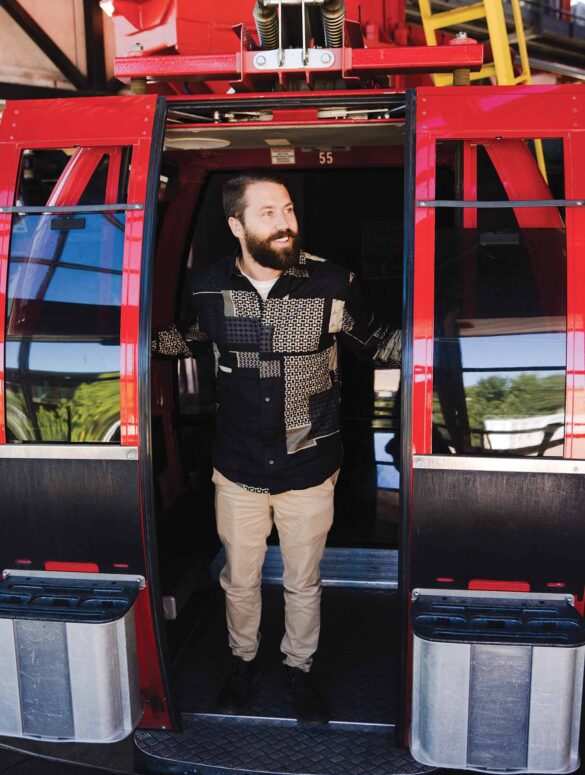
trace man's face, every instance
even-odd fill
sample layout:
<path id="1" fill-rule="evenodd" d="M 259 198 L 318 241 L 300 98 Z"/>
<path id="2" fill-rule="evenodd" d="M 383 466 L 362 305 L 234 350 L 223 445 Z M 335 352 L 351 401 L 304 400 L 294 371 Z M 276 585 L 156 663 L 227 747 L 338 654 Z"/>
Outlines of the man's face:
<path id="1" fill-rule="evenodd" d="M 298 227 L 293 205 L 287 190 L 283 185 L 269 182 L 258 182 L 247 186 L 245 198 L 245 207 L 241 221 L 241 238 L 253 259 L 262 266 L 282 270 L 294 265 L 298 262 L 300 249 Z"/>

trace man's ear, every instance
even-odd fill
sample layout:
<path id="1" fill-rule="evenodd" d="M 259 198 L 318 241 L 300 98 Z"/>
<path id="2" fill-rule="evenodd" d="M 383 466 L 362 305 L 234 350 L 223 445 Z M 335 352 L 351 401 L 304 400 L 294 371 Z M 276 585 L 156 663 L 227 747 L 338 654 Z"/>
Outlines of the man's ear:
<path id="1" fill-rule="evenodd" d="M 228 224 L 234 236 L 238 239 L 242 239 L 244 235 L 244 229 L 243 225 L 239 219 L 235 217 L 231 216 L 228 219 Z"/>

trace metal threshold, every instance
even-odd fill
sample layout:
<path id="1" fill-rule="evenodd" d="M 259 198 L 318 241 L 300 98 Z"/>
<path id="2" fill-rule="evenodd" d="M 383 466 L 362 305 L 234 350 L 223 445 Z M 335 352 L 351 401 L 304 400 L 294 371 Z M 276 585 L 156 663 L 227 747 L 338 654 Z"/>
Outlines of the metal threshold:
<path id="1" fill-rule="evenodd" d="M 183 731 L 179 733 L 139 730 L 135 736 L 137 763 L 145 773 L 198 773 L 202 775 L 257 773 L 276 775 L 289 775 L 300 773 L 304 775 L 411 775 L 430 772 L 434 769 L 420 764 L 413 759 L 407 750 L 396 747 L 392 725 L 370 724 L 333 723 L 320 727 L 307 727 L 288 719 L 215 716 L 207 714 L 183 715 Z"/>

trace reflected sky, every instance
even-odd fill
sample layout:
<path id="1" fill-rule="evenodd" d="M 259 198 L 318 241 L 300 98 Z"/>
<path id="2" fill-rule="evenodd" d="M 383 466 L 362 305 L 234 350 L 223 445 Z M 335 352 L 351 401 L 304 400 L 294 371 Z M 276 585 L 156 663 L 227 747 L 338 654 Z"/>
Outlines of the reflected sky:
<path id="1" fill-rule="evenodd" d="M 20 217 L 12 232 L 10 253 L 12 258 L 28 257 L 33 240 L 40 240 L 43 247 L 40 257 L 51 259 L 60 236 L 65 236 L 65 243 L 60 257 L 61 261 L 97 268 L 102 267 L 122 271 L 125 212 L 108 214 L 96 213 L 87 213 L 82 216 L 76 216 L 75 220 L 83 220 L 85 228 L 63 230 L 50 228 L 51 220 L 64 221 L 64 215 L 53 216 L 28 214 Z"/>
<path id="2" fill-rule="evenodd" d="M 97 343 L 64 342 L 33 342 L 30 347 L 28 366 L 31 371 L 66 374 L 89 374 L 120 373 L 120 348 L 117 344 L 110 346 Z M 18 369 L 18 357 L 20 346 L 20 342 L 6 342 L 6 369 Z"/>
<path id="3" fill-rule="evenodd" d="M 539 368 L 564 368 L 566 361 L 566 333 L 548 333 L 474 337 L 460 337 L 460 343 L 464 369 L 482 368 L 480 369 L 508 368 L 512 371 Z M 478 375 L 475 380 L 480 379 L 482 375 Z"/>
<path id="4" fill-rule="evenodd" d="M 395 433 L 383 432 L 374 432 L 374 444 L 377 475 L 377 487 L 381 489 L 399 489 L 400 483 L 400 474 L 394 464 L 393 457 L 386 451 L 386 447 L 391 440 L 395 437 Z"/>

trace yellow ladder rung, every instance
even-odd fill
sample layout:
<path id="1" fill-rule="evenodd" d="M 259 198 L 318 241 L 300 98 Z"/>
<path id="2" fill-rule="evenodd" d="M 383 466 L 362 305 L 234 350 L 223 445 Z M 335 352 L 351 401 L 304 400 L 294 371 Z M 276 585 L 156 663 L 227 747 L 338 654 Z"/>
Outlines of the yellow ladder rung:
<path id="1" fill-rule="evenodd" d="M 471 80 L 478 80 L 486 78 L 495 77 L 496 75 L 496 69 L 494 63 L 489 63 L 481 67 L 479 71 L 472 72 L 470 75 Z"/>
<path id="2" fill-rule="evenodd" d="M 475 4 L 440 12 L 434 13 L 429 16 L 422 15 L 423 25 L 428 25 L 431 29 L 435 30 L 447 27 L 456 26 L 468 22 L 484 18 L 486 16 L 484 3 L 480 2 Z"/>
<path id="3" fill-rule="evenodd" d="M 436 30 L 452 27 L 485 18 L 494 61 L 483 66 L 480 71 L 470 73 L 470 80 L 475 81 L 495 77 L 499 85 L 532 83 L 521 10 L 520 0 L 511 0 L 513 12 L 515 33 L 520 55 L 522 73 L 515 77 L 509 46 L 510 42 L 503 6 L 503 0 L 488 0 L 432 14 L 431 0 L 418 0 L 419 8 L 427 45 L 437 45 Z M 547 176 L 542 141 L 538 139 L 534 141 L 537 163 L 546 182 Z M 432 75 L 434 85 L 439 86 L 452 85 L 454 77 L 450 74 L 442 73 Z"/>

